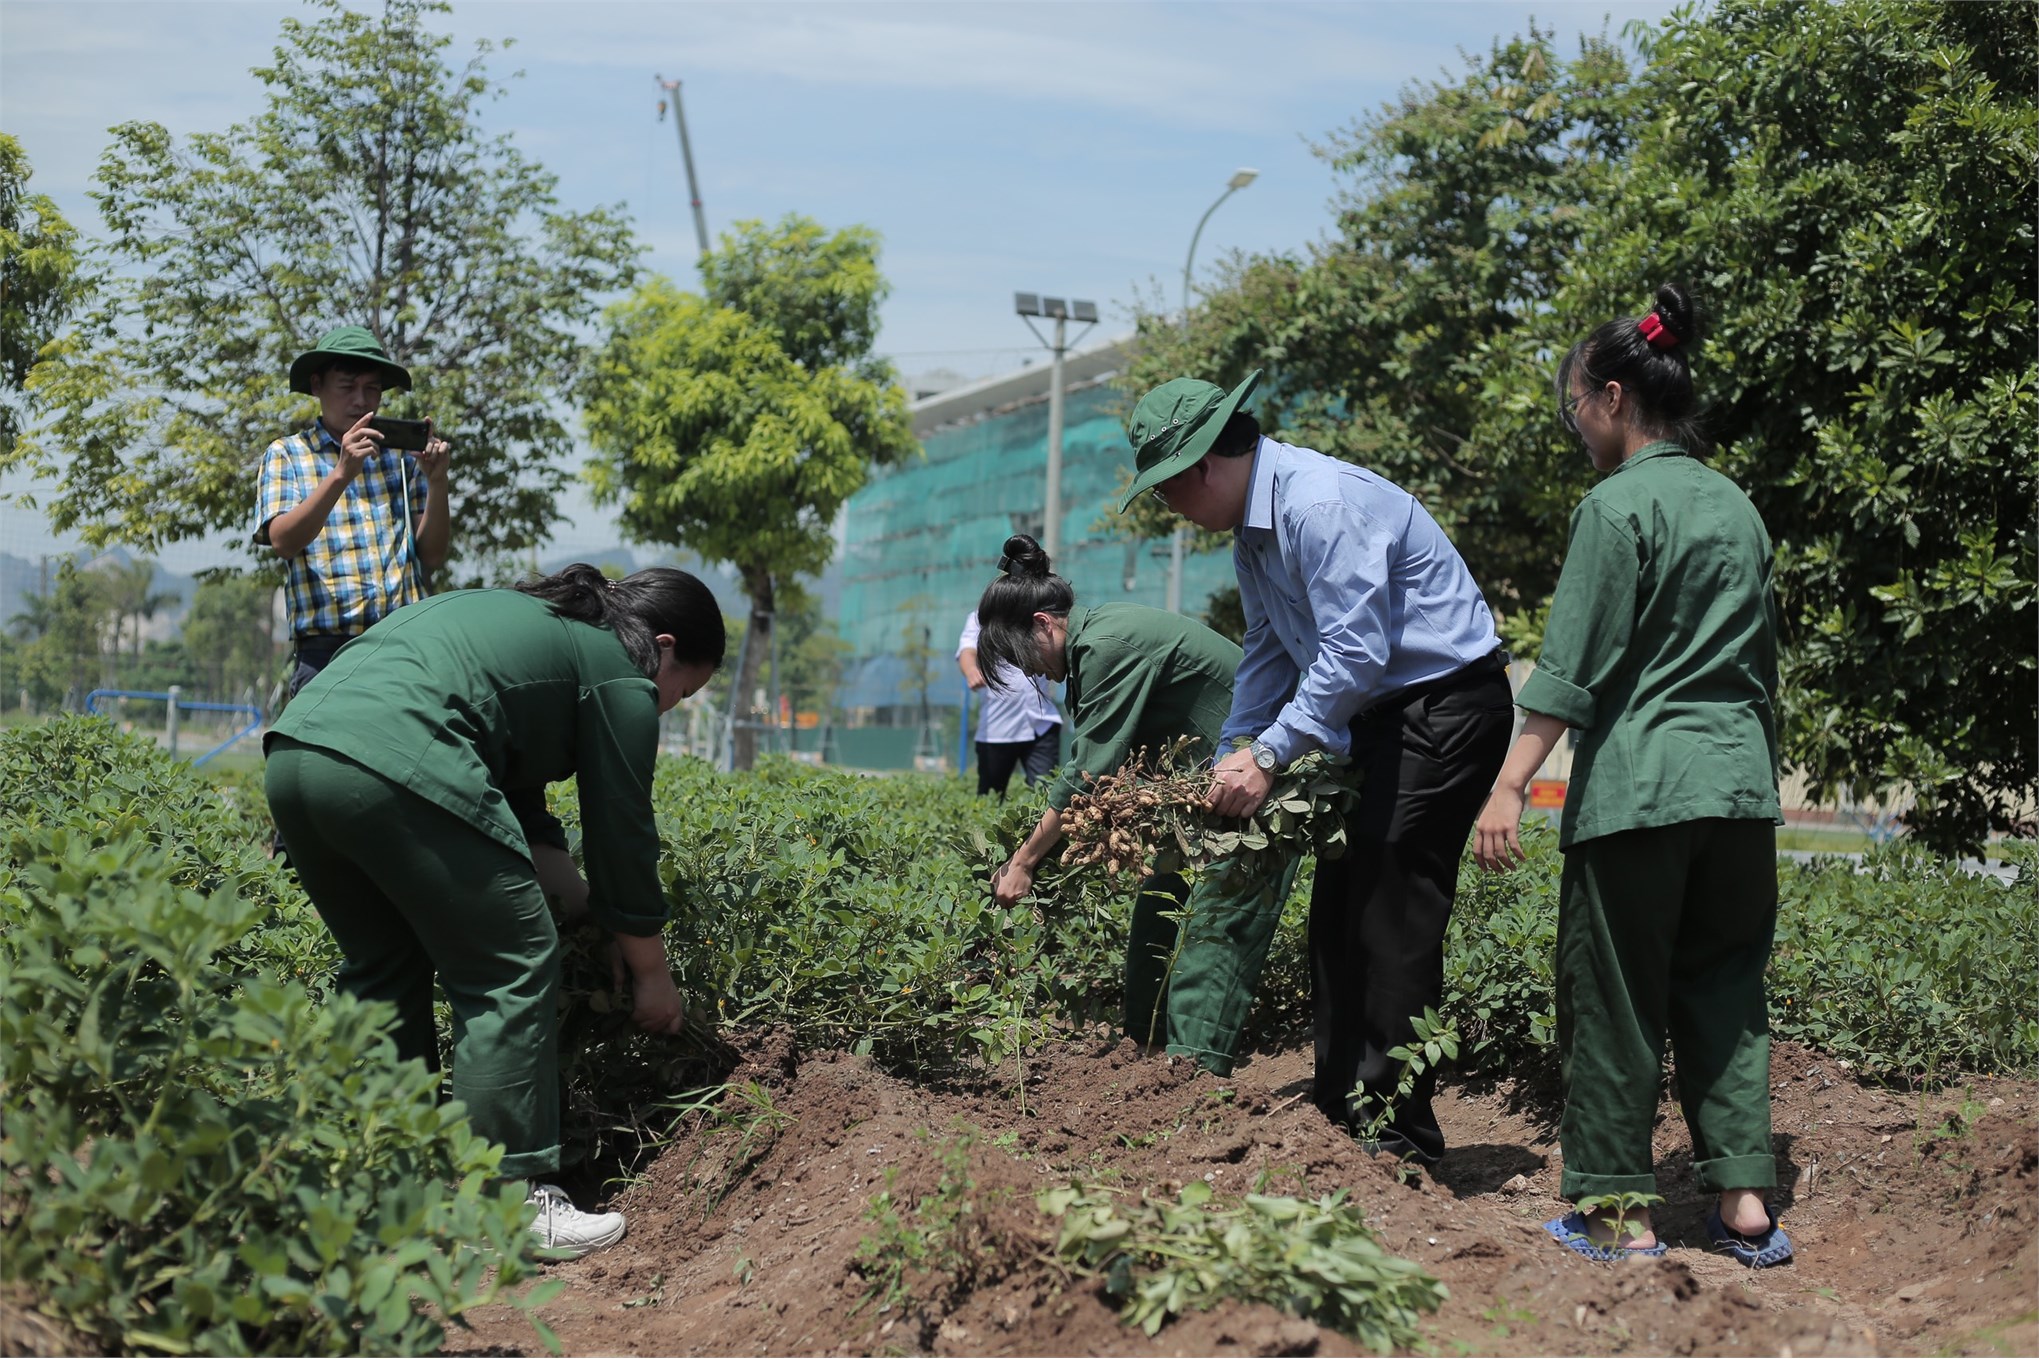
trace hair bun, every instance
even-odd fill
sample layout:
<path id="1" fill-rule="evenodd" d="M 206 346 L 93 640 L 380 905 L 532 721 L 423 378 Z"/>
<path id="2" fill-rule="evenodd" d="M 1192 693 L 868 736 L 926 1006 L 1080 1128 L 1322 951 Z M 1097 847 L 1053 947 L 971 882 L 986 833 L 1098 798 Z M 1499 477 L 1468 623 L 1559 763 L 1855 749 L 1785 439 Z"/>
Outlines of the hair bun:
<path id="1" fill-rule="evenodd" d="M 1666 350 L 1693 345 L 1699 338 L 1702 322 L 1696 306 L 1683 286 L 1667 282 L 1656 289 L 1654 313 L 1667 333 L 1660 339 L 1651 339 L 1652 346 Z"/>
<path id="2" fill-rule="evenodd" d="M 1046 578 L 1050 573 L 1050 559 L 1032 535 L 1014 534 L 1006 540 L 998 568 L 1008 575 Z"/>

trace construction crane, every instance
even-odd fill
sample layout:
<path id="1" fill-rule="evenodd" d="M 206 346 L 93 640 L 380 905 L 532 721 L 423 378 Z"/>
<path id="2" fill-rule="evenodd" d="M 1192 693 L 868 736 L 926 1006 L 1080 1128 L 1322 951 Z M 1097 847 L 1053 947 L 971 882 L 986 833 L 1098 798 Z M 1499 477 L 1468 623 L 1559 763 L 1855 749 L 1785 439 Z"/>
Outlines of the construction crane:
<path id="1" fill-rule="evenodd" d="M 710 251 L 701 197 L 681 102 L 681 81 L 666 81 L 662 75 L 654 75 L 659 87 L 668 92 L 675 119 L 688 185 L 690 200 L 700 255 L 705 258 Z M 661 99 L 657 105 L 661 122 L 667 109 L 667 99 Z"/>

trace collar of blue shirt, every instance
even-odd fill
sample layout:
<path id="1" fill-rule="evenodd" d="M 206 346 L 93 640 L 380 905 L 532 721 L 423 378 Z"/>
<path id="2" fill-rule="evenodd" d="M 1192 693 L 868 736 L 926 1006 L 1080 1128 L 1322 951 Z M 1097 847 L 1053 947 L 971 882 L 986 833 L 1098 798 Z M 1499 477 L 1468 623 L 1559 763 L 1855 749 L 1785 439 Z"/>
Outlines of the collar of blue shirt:
<path id="1" fill-rule="evenodd" d="M 1274 477 L 1280 452 L 1288 447 L 1262 435 L 1256 447 L 1247 500 L 1241 527 L 1268 530 L 1274 528 Z"/>

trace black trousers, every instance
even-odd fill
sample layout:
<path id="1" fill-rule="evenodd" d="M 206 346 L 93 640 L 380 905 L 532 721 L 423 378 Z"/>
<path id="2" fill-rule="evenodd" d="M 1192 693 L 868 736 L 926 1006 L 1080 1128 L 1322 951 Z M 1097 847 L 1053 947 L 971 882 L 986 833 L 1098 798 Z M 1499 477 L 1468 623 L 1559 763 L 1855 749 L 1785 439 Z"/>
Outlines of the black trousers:
<path id="1" fill-rule="evenodd" d="M 1030 741 L 1004 743 L 975 742 L 979 771 L 978 793 L 982 795 L 995 792 L 1003 798 L 1015 768 L 1022 768 L 1027 786 L 1033 786 L 1051 773 L 1060 749 L 1061 726 L 1057 723 Z"/>
<path id="2" fill-rule="evenodd" d="M 295 638 L 295 650 L 287 696 L 292 697 L 328 665 L 340 647 L 353 638 L 349 636 L 316 636 Z"/>
<path id="3" fill-rule="evenodd" d="M 1451 676 L 1393 697 L 1362 714 L 1351 727 L 1353 760 L 1365 779 L 1348 829 L 1349 849 L 1343 858 L 1318 864 L 1309 920 L 1315 1050 L 1314 1102 L 1334 1121 L 1360 1132 L 1378 1111 L 1377 1097 L 1392 1097 L 1401 1068 L 1387 1052 L 1413 1038 L 1412 1018 L 1441 1002 L 1443 946 L 1466 839 L 1505 759 L 1514 709 L 1500 651 Z M 1410 1095 L 1397 1102 L 1381 1139 L 1389 1148 L 1441 1157 L 1445 1142 L 1432 1110 L 1435 1073 L 1425 1072 Z"/>
<path id="4" fill-rule="evenodd" d="M 329 664 L 341 646 L 352 639 L 352 635 L 344 636 L 319 635 L 296 638 L 290 676 L 286 691 L 286 701 L 295 695 Z M 287 864 L 289 860 L 280 827 L 272 834 L 271 857 Z"/>

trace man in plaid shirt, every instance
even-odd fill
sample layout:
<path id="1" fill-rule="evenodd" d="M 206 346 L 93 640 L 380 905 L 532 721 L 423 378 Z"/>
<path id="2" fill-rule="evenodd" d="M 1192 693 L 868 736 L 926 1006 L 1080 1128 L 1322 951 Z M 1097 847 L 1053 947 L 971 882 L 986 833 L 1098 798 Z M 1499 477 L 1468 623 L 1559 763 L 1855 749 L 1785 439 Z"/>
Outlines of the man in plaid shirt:
<path id="1" fill-rule="evenodd" d="M 425 596 L 430 572 L 445 562 L 449 544 L 448 473 L 450 445 L 435 435 L 418 455 L 382 448 L 384 435 L 367 427 L 386 391 L 409 389 L 410 378 L 364 327 L 335 328 L 291 365 L 290 388 L 317 398 L 321 414 L 310 428 L 270 444 L 260 466 L 255 542 L 271 547 L 286 563 L 286 590 L 296 654 L 289 690 L 293 695 L 323 668 L 342 644 L 399 607 Z"/>

